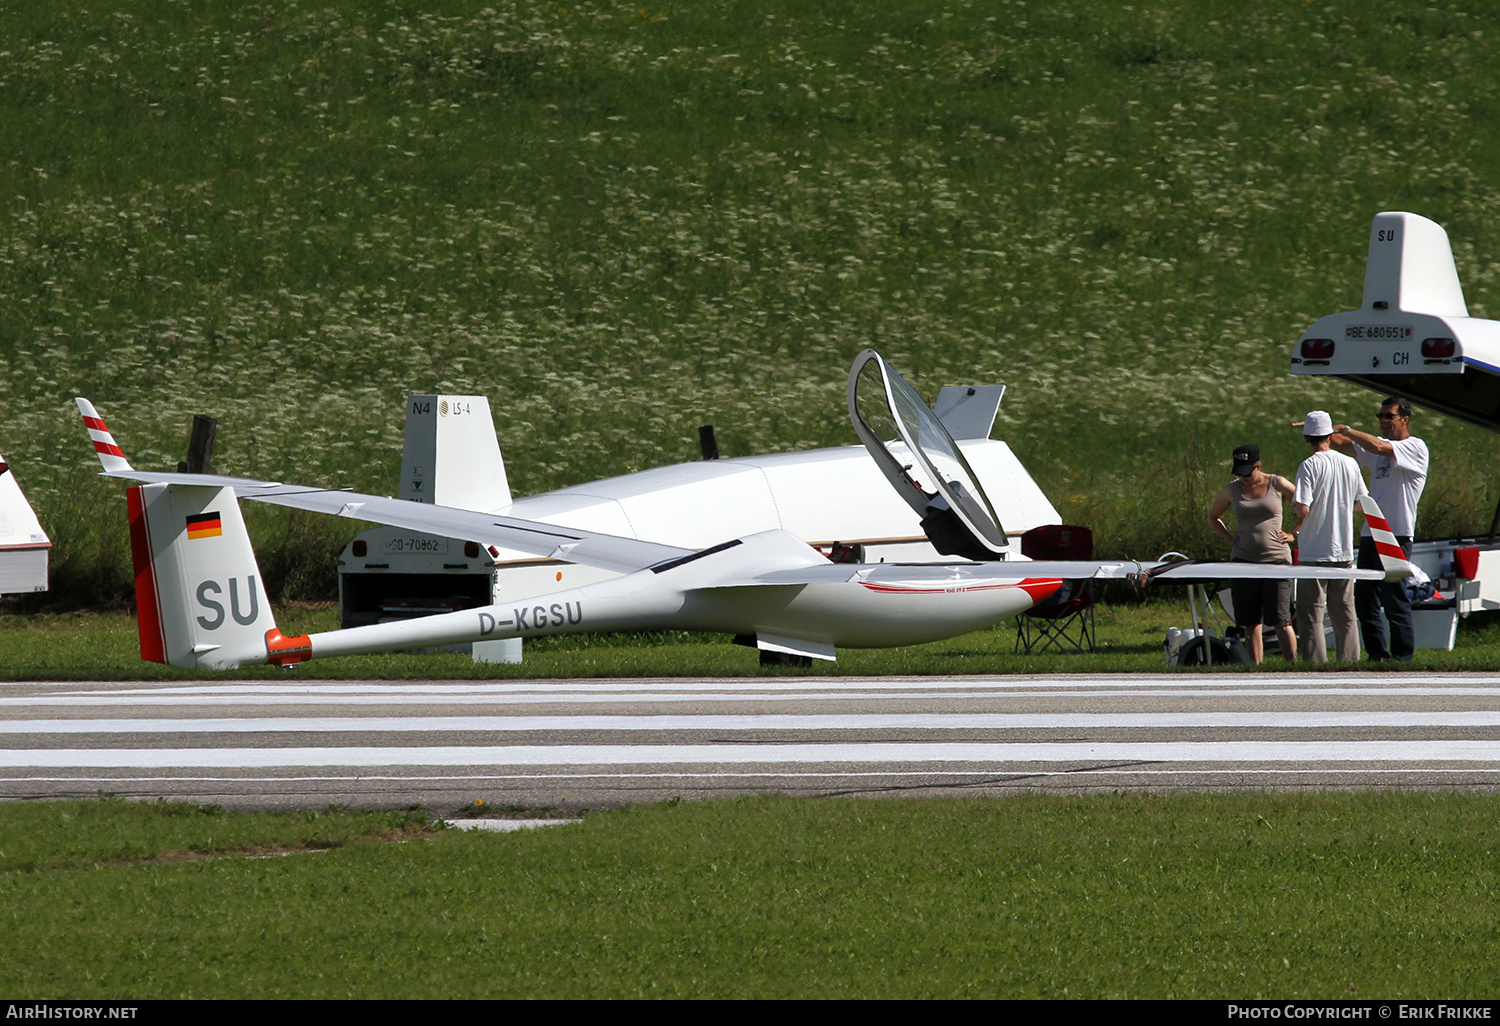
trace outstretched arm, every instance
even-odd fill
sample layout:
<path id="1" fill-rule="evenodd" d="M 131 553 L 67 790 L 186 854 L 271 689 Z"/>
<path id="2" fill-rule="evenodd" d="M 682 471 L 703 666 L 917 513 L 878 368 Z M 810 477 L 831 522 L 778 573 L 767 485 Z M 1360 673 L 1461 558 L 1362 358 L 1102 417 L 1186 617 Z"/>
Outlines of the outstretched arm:
<path id="1" fill-rule="evenodd" d="M 1347 425 L 1340 424 L 1334 426 L 1330 444 L 1341 451 L 1349 452 L 1356 446 L 1369 452 L 1384 456 L 1393 455 L 1394 449 L 1389 440 L 1353 428 Z"/>

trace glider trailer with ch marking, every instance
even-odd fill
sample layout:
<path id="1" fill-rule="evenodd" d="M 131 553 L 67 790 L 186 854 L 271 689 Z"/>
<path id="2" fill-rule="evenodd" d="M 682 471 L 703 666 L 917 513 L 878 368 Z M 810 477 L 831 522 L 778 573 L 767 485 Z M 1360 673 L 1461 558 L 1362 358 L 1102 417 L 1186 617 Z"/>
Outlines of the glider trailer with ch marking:
<path id="1" fill-rule="evenodd" d="M 1336 376 L 1386 396 L 1401 396 L 1426 409 L 1500 433 L 1500 321 L 1470 317 L 1446 230 L 1427 218 L 1408 212 L 1381 212 L 1374 217 L 1371 227 L 1362 302 L 1359 309 L 1323 316 L 1301 335 L 1291 353 L 1291 374 Z M 1487 536 L 1414 541 L 1410 560 L 1429 577 L 1442 597 L 1413 606 L 1418 647 L 1452 648 L 1458 617 L 1474 611 L 1500 609 L 1500 510 L 1498 506 Z"/>

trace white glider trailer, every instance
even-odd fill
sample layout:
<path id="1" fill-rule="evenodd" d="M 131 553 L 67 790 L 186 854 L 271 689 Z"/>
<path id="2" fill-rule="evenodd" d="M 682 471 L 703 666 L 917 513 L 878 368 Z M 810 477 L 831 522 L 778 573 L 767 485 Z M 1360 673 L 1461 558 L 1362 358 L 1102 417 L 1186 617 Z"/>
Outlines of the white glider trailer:
<path id="1" fill-rule="evenodd" d="M 473 396 L 410 396 L 399 497 L 631 538 L 700 549 L 740 536 L 780 527 L 840 562 L 924 562 L 942 559 L 924 533 L 918 514 L 892 489 L 863 445 L 740 458 L 711 458 L 619 476 L 512 501 L 487 399 Z M 563 590 L 619 575 L 597 568 L 382 526 L 361 533 L 339 554 L 340 616 L 344 628 L 437 613 Z M 1005 442 L 988 438 L 1005 388 L 1000 386 L 942 388 L 934 407 L 993 503 L 1008 538 L 1061 518 Z M 474 644 L 475 661 L 520 661 L 521 639 Z"/>
<path id="2" fill-rule="evenodd" d="M 1360 309 L 1324 316 L 1307 329 L 1292 349 L 1292 374 L 1337 376 L 1384 395 L 1404 396 L 1415 405 L 1500 433 L 1500 321 L 1470 317 L 1445 229 L 1433 221 L 1406 211 L 1377 213 L 1371 227 L 1362 305 Z M 1498 506 L 1488 536 L 1414 541 L 1410 560 L 1427 574 L 1444 598 L 1413 605 L 1418 647 L 1452 649 L 1458 617 L 1474 611 L 1500 609 L 1500 510 Z"/>
<path id="3" fill-rule="evenodd" d="M 4 457 L 0 454 L 0 594 L 45 592 L 48 588 L 48 559 L 51 543 L 18 485 L 12 472 Z"/>

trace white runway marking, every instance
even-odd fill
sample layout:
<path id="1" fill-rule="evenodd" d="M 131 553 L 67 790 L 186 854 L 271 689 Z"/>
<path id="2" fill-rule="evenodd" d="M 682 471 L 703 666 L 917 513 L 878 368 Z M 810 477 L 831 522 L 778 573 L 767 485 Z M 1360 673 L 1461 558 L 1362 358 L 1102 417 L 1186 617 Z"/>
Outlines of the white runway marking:
<path id="1" fill-rule="evenodd" d="M 0 699 L 0 709 L 63 707 L 81 708 L 211 707 L 400 706 L 631 704 L 699 702 L 757 702 L 916 699 L 1067 698 L 1120 697 L 1120 691 L 1064 690 L 1034 690 L 1034 685 L 1025 690 L 998 688 L 983 691 L 943 689 L 940 693 L 920 692 L 801 691 L 760 694 L 753 688 L 686 695 L 653 691 L 586 694 L 525 692 L 500 695 L 438 695 L 370 690 L 354 694 L 293 693 L 287 694 L 236 693 L 198 694 L 111 691 L 79 695 L 43 695 Z M 1500 687 L 1455 686 L 1338 688 L 1340 687 L 1247 687 L 1233 690 L 1234 695 L 1257 697 L 1333 696 L 1500 697 Z M 1129 695 L 1137 697 L 1226 698 L 1225 690 L 1133 688 Z"/>
<path id="2" fill-rule="evenodd" d="M 1457 710 L 1433 712 L 1397 711 L 1324 712 L 1318 711 L 1107 713 L 986 713 L 801 715 L 789 714 L 583 715 L 559 716 L 223 718 L 55 719 L 0 722 L 0 734 L 83 734 L 343 732 L 511 732 L 576 730 L 599 731 L 662 731 L 875 730 L 920 729 L 951 730 L 1233 728 L 1413 727 L 1418 726 L 1465 727 L 1500 726 L 1500 710 Z"/>
<path id="3" fill-rule="evenodd" d="M 1086 762 L 1150 763 L 1155 762 L 1493 762 L 1500 759 L 1500 741 L 1447 740 L 1439 741 L 1258 742 L 1252 741 L 1212 742 L 913 743 L 533 746 L 217 749 L 0 749 L 0 768 L 52 768 L 68 766 L 90 768 L 247 768 L 342 766 L 553 766 L 671 764 L 868 764 Z"/>
<path id="4" fill-rule="evenodd" d="M 1500 679 L 1490 675 L 1324 674 L 1182 674 L 1131 677 L 1053 676 L 983 678 L 631 680 L 408 683 L 273 681 L 0 684 L 0 749 L 0 795 L 16 799 L 112 791 L 258 806 L 417 800 L 446 812 L 476 799 L 553 807 L 779 790 L 823 794 L 964 789 L 975 793 L 1102 788 L 1424 786 L 1493 788 L 1500 784 Z"/>
<path id="5" fill-rule="evenodd" d="M 1129 674 L 1107 675 L 1073 674 L 938 677 L 720 678 L 705 680 L 647 678 L 473 682 L 293 681 L 281 683 L 242 681 L 173 684 L 158 682 L 144 683 L 80 682 L 42 686 L 32 682 L 0 683 L 0 689 L 45 686 L 69 689 L 76 694 L 95 687 L 114 690 L 127 686 L 133 694 L 402 694 L 449 696 L 469 694 L 487 696 L 509 693 L 624 692 L 667 692 L 824 690 L 828 691 L 962 688 L 1011 689 L 1041 686 L 1070 689 L 1081 686 L 1136 689 L 1140 687 L 1199 688 L 1218 690 L 1273 685 L 1325 688 L 1333 684 L 1360 687 L 1409 683 L 1410 677 L 1395 673 L 1254 674 L 1233 672 L 1215 675 L 1187 671 L 1168 674 Z M 1449 686 L 1496 685 L 1496 674 L 1429 674 L 1426 681 Z"/>
<path id="6" fill-rule="evenodd" d="M 899 782 L 912 779 L 912 771 L 769 771 L 720 770 L 683 772 L 636 771 L 612 769 L 606 772 L 542 772 L 397 775 L 363 773 L 259 776 L 237 775 L 233 777 L 175 774 L 169 779 L 174 783 L 270 785 L 341 783 L 428 785 L 461 784 L 467 786 L 489 782 L 671 781 L 679 783 L 738 780 L 819 783 L 834 776 L 841 781 L 857 780 Z M 1409 768 L 1364 766 L 1358 768 L 1322 767 L 1313 769 L 1236 767 L 1228 770 L 1201 766 L 1188 770 L 1174 766 L 1091 766 L 1057 769 L 1031 767 L 1007 770 L 985 769 L 953 770 L 925 768 L 920 771 L 920 778 L 973 781 L 977 777 L 1103 777 L 1107 776 L 1211 778 L 1217 776 L 1237 779 L 1256 776 L 1329 778 L 1344 775 L 1363 778 L 1385 775 L 1407 778 L 1412 772 Z M 3 783 L 77 783 L 81 780 L 123 784 L 156 784 L 164 780 L 160 775 L 138 776 L 114 774 L 107 777 L 51 776 L 21 776 L 0 778 Z M 1500 767 L 1435 767 L 1425 773 L 1458 774 L 1468 777 L 1500 774 Z"/>

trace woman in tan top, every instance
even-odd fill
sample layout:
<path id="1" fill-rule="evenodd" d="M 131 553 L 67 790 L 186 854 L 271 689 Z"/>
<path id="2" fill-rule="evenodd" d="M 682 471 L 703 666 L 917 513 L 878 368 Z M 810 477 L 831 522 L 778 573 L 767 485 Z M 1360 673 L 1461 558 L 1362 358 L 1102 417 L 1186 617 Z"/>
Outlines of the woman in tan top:
<path id="1" fill-rule="evenodd" d="M 1211 525 L 1233 548 L 1230 559 L 1234 561 L 1291 565 L 1291 534 L 1283 530 L 1283 500 L 1292 501 L 1295 486 L 1284 477 L 1263 473 L 1258 445 L 1240 445 L 1234 452 L 1233 472 L 1236 477 L 1219 492 L 1207 515 Z M 1276 631 L 1281 653 L 1289 661 L 1295 661 L 1296 639 L 1290 622 L 1291 580 L 1253 580 L 1231 582 L 1231 594 L 1236 625 L 1244 629 L 1252 659 L 1258 665 L 1265 658 L 1261 624 L 1270 624 Z M 1221 517 L 1233 507 L 1236 529 L 1232 534 Z"/>

